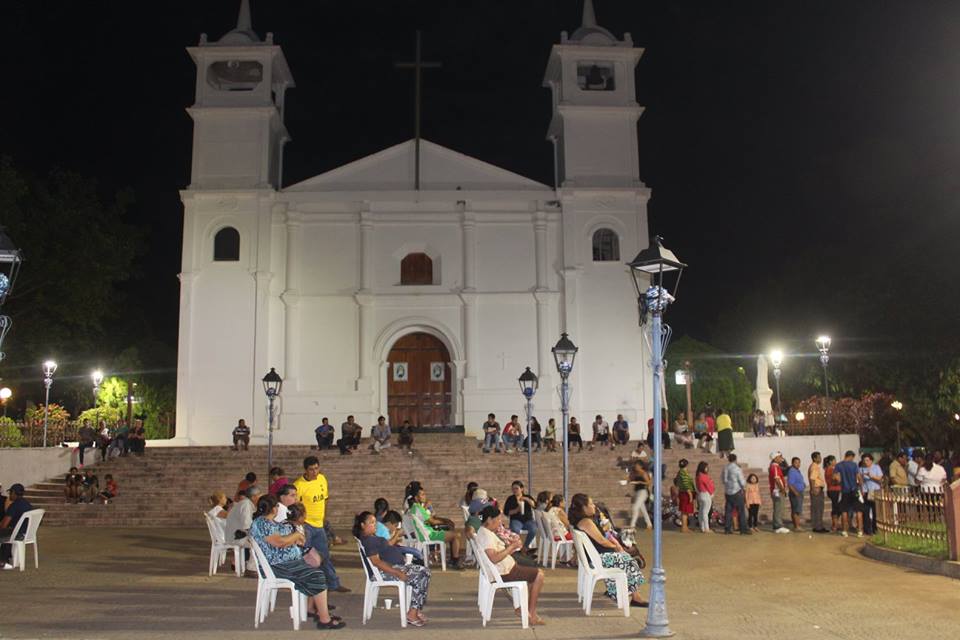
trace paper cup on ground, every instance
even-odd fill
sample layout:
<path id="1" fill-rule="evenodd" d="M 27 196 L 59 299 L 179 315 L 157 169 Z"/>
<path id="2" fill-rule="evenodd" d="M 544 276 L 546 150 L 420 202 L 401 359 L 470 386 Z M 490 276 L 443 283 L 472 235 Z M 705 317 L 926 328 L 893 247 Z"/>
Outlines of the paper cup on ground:
<path id="1" fill-rule="evenodd" d="M 390 610 L 392 607 L 392 599 L 387 598 L 385 599 L 384 600 L 384 605 L 385 609 Z"/>

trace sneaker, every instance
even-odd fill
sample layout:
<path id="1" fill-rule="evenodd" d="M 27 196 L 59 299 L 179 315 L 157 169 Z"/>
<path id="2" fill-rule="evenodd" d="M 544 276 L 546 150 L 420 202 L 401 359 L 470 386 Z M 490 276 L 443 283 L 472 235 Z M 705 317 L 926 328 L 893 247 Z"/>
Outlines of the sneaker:
<path id="1" fill-rule="evenodd" d="M 841 531 L 840 533 L 842 537 L 848 537 L 849 535 L 847 531 Z"/>
<path id="2" fill-rule="evenodd" d="M 777 528 L 774 532 L 778 534 L 786 534 L 790 533 L 790 530 L 784 527 Z"/>
<path id="3" fill-rule="evenodd" d="M 14 568 L 14 566 L 13 565 L 9 563 L 5 563 L 2 568 L 4 570 L 13 570 Z"/>
<path id="4" fill-rule="evenodd" d="M 858 532 L 857 535 L 858 538 L 863 538 L 864 536 L 863 532 Z"/>

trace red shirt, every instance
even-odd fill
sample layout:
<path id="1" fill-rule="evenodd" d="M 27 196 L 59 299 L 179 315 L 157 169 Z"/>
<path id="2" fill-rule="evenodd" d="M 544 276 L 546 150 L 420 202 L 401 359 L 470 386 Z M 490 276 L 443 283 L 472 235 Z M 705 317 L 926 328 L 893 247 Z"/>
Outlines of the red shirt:
<path id="1" fill-rule="evenodd" d="M 769 468 L 769 483 L 771 492 L 778 487 L 776 480 L 778 477 L 782 482 L 784 478 L 782 470 L 778 463 L 772 462 Z"/>
<path id="2" fill-rule="evenodd" d="M 706 424 L 707 428 L 707 433 L 711 434 L 715 433 L 716 429 L 716 422 L 713 416 L 708 415 L 705 419 Z"/>
<path id="3" fill-rule="evenodd" d="M 714 483 L 711 477 L 706 473 L 699 473 L 696 478 L 696 487 L 698 492 L 705 492 L 713 495 L 715 491 Z"/>
<path id="4" fill-rule="evenodd" d="M 836 491 L 838 492 L 842 490 L 842 486 L 840 482 L 834 482 L 834 465 L 830 465 L 830 466 L 826 468 L 824 475 L 827 486 L 827 491 Z"/>

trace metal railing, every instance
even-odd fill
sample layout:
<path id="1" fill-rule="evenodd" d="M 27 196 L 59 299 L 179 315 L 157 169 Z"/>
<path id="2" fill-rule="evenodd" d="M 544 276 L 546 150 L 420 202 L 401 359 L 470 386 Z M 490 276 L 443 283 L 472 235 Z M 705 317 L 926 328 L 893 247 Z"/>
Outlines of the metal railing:
<path id="1" fill-rule="evenodd" d="M 0 448 L 21 447 L 42 447 L 44 426 L 42 419 L 36 420 L 19 421 L 15 423 L 16 431 L 5 429 L 0 429 Z M 64 442 L 76 442 L 78 438 L 78 430 L 81 425 L 76 421 L 56 420 L 49 420 L 47 434 L 47 446 L 59 446 Z M 165 422 L 154 429 L 148 429 L 148 438 L 171 438 L 174 432 L 174 426 L 169 422 Z M 112 428 L 116 425 L 107 425 Z"/>
<path id="2" fill-rule="evenodd" d="M 886 542 L 890 536 L 900 536 L 921 541 L 935 547 L 941 547 L 946 553 L 948 544 L 947 524 L 945 514 L 945 495 L 942 488 L 938 491 L 923 490 L 918 487 L 895 488 L 878 491 L 873 494 L 876 511 L 877 529 Z"/>

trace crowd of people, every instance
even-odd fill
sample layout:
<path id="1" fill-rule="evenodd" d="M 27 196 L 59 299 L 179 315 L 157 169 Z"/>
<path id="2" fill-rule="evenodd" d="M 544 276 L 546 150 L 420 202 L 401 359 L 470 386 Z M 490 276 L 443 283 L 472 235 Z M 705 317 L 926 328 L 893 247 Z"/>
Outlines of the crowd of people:
<path id="1" fill-rule="evenodd" d="M 84 419 L 77 432 L 78 440 L 77 450 L 78 454 L 79 467 L 83 468 L 85 461 L 85 454 L 88 449 L 94 449 L 99 451 L 101 462 L 116 457 L 131 455 L 144 456 L 146 445 L 146 433 L 141 419 L 135 419 L 132 427 L 128 426 L 125 420 L 121 419 L 114 425 L 110 427 L 105 420 L 100 420 L 96 429 L 92 427 L 89 420 Z M 68 443 L 63 443 L 62 447 L 69 447 Z"/>

